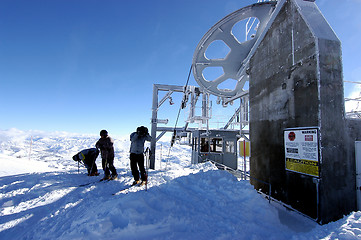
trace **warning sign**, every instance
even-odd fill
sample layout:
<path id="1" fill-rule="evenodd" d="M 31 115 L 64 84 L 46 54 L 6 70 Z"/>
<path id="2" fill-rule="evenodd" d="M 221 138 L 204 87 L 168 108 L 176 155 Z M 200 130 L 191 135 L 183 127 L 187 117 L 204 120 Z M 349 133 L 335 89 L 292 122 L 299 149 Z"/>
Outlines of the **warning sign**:
<path id="1" fill-rule="evenodd" d="M 319 177 L 319 170 L 318 147 L 318 128 L 310 128 L 308 129 L 298 129 L 286 130 L 284 131 L 285 151 L 285 166 L 286 170 L 305 174 L 317 177 Z"/>

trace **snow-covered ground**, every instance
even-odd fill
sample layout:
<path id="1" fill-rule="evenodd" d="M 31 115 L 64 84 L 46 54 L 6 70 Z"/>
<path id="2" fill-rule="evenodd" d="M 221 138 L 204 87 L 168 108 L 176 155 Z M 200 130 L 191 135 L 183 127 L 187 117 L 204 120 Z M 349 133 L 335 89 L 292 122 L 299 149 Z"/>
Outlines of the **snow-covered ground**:
<path id="1" fill-rule="evenodd" d="M 127 138 L 115 138 L 116 159 L 115 163 L 119 176 L 119 180 L 107 182 L 98 182 L 102 175 L 95 177 L 87 177 L 85 167 L 80 167 L 79 174 L 77 163 L 72 160 L 72 156 L 82 149 L 93 147 L 99 136 L 79 135 L 60 132 L 46 133 L 35 131 L 24 132 L 16 129 L 0 131 L 0 239 L 158 239 L 256 239 L 361 239 L 361 212 L 354 212 L 338 221 L 321 226 L 311 220 L 286 209 L 274 202 L 270 203 L 254 190 L 248 181 L 239 180 L 225 171 L 218 170 L 210 163 L 190 165 L 190 149 L 183 146 L 175 145 L 169 158 L 161 161 L 157 154 L 156 170 L 149 171 L 149 183 L 147 192 L 143 187 L 134 187 L 128 191 L 112 195 L 132 182 L 128 158 L 129 142 Z M 163 143 L 163 159 L 166 154 L 167 143 Z M 78 185 L 91 182 L 97 182 L 83 187 Z M 100 158 L 96 161 L 100 169 Z"/>

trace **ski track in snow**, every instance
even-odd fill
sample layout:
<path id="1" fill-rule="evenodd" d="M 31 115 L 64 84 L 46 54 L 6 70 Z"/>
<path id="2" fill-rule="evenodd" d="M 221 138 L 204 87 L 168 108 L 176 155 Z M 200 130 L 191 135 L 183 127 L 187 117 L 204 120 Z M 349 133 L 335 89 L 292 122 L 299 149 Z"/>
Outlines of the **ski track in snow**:
<path id="1" fill-rule="evenodd" d="M 148 188 L 135 186 L 126 191 L 118 192 L 132 182 L 128 158 L 129 140 L 120 138 L 115 141 L 116 158 L 115 163 L 119 176 L 118 180 L 106 182 L 97 182 L 101 177 L 87 177 L 85 168 L 81 166 L 79 174 L 76 163 L 70 158 L 81 149 L 92 147 L 97 140 L 97 136 L 90 136 L 60 133 L 24 132 L 14 129 L 0 132 L 0 160 L 3 167 L 0 173 L 0 239 L 219 239 L 361 239 L 361 212 L 354 212 L 338 221 L 321 226 L 312 221 L 286 209 L 274 202 L 270 203 L 254 190 L 248 181 L 240 181 L 226 171 L 219 170 L 210 163 L 190 165 L 190 151 L 187 147 L 175 145 L 170 158 L 156 164 L 157 170 L 150 170 Z M 33 135 L 32 153 L 29 159 L 30 141 Z M 92 183 L 86 186 L 78 187 L 83 183 Z M 100 169 L 100 158 L 96 161 Z"/>

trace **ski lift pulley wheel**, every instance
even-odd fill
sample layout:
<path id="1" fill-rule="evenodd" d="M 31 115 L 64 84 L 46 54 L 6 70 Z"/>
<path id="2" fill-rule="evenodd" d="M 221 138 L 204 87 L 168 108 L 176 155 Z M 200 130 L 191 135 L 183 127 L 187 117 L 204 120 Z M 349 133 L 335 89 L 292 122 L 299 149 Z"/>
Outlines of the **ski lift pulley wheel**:
<path id="1" fill-rule="evenodd" d="M 247 90 L 242 89 L 249 78 L 246 72 L 248 65 L 249 56 L 252 48 L 262 32 L 265 28 L 275 7 L 276 2 L 264 2 L 251 5 L 240 9 L 228 15 L 215 24 L 203 37 L 199 43 L 193 56 L 192 67 L 194 77 L 197 82 L 203 89 L 211 94 L 222 97 L 229 98 L 241 94 Z M 241 42 L 236 38 L 232 32 L 233 27 L 239 22 L 243 20 L 247 21 L 250 17 L 252 19 L 256 18 L 259 22 L 255 34 L 253 34 L 251 39 Z M 228 54 L 223 58 L 210 59 L 206 56 L 206 52 L 210 45 L 216 41 L 222 41 L 229 49 Z M 221 68 L 224 72 L 214 80 L 207 80 L 204 76 L 204 70 L 213 67 Z M 236 81 L 234 89 L 226 89 L 219 85 L 228 80 Z"/>

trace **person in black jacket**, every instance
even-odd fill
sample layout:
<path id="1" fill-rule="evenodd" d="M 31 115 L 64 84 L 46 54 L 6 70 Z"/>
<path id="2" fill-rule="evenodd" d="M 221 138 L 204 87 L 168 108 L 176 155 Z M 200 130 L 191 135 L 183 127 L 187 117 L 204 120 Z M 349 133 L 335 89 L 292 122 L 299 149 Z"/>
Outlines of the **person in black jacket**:
<path id="1" fill-rule="evenodd" d="M 114 162 L 114 154 L 113 139 L 108 136 L 108 132 L 105 130 L 101 130 L 100 134 L 101 138 L 97 141 L 96 146 L 97 149 L 100 149 L 102 160 L 102 166 L 104 171 L 104 175 L 103 180 L 110 179 L 115 180 L 113 179 L 117 179 L 117 172 L 113 164 Z M 110 174 L 110 170 L 112 174 L 111 176 Z"/>
<path id="2" fill-rule="evenodd" d="M 97 168 L 96 162 L 95 162 L 99 154 L 99 150 L 98 150 L 95 148 L 89 148 L 91 149 L 86 149 L 81 151 L 72 157 L 74 161 L 83 162 L 83 163 L 87 169 L 88 173 L 88 176 L 98 176 L 99 174 Z"/>

